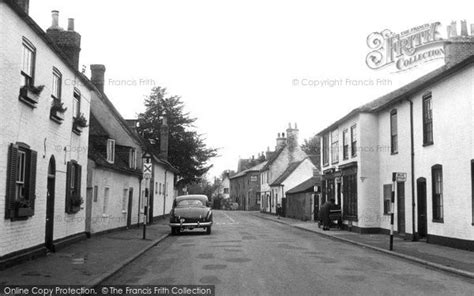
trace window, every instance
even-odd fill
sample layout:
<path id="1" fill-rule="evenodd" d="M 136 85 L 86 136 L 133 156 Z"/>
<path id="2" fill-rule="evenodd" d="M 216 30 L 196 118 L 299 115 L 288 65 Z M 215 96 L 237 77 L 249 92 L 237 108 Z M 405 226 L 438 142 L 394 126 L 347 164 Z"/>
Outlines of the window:
<path id="1" fill-rule="evenodd" d="M 107 186 L 104 190 L 104 194 L 103 207 L 103 212 L 102 210 L 103 215 L 107 215 L 106 214 L 108 210 L 108 206 L 110 190 Z"/>
<path id="2" fill-rule="evenodd" d="M 115 157 L 115 140 L 111 139 L 108 139 L 107 142 L 107 161 L 111 163 L 114 163 Z"/>
<path id="3" fill-rule="evenodd" d="M 443 222 L 443 185 L 442 166 L 438 164 L 432 167 L 432 195 L 433 203 L 432 201 L 433 211 L 433 222 Z"/>
<path id="4" fill-rule="evenodd" d="M 433 144 L 433 132 L 432 111 L 432 98 L 431 93 L 429 93 L 423 96 L 423 145 L 429 145 Z"/>
<path id="5" fill-rule="evenodd" d="M 349 138 L 348 129 L 345 129 L 343 132 L 343 160 L 347 160 L 349 156 Z"/>
<path id="6" fill-rule="evenodd" d="M 351 128 L 351 155 L 352 157 L 356 157 L 357 155 L 357 134 L 356 125 L 353 125 Z"/>
<path id="7" fill-rule="evenodd" d="M 7 174 L 7 191 L 5 205 L 5 218 L 14 220 L 17 218 L 33 216 L 34 205 L 36 190 L 36 173 L 37 155 L 36 151 L 31 150 L 28 145 L 22 143 L 16 144 L 12 143 L 9 148 Z M 22 210 L 21 214 L 18 210 L 20 208 L 29 210 L 27 212 Z"/>
<path id="8" fill-rule="evenodd" d="M 325 134 L 323 137 L 323 165 L 325 166 L 329 165 L 329 134 Z"/>
<path id="9" fill-rule="evenodd" d="M 79 118 L 81 113 L 80 108 L 81 110 L 81 95 L 79 91 L 80 90 L 74 89 L 73 103 L 73 107 L 72 111 L 74 119 L 75 118 Z"/>
<path id="10" fill-rule="evenodd" d="M 346 219 L 352 220 L 356 220 L 358 212 L 357 209 L 357 172 L 351 173 L 343 173 L 343 214 Z"/>
<path id="11" fill-rule="evenodd" d="M 261 197 L 260 193 L 257 193 L 256 196 L 256 204 L 259 205 L 261 204 Z"/>
<path id="12" fill-rule="evenodd" d="M 23 39 L 22 55 L 21 68 L 21 86 L 34 86 L 34 73 L 35 67 L 36 49 L 28 39 L 24 38 Z"/>
<path id="13" fill-rule="evenodd" d="M 52 91 L 52 98 L 60 100 L 61 98 L 61 92 L 62 80 L 62 76 L 61 72 L 57 69 L 53 67 L 53 72 Z"/>
<path id="14" fill-rule="evenodd" d="M 155 194 L 158 194 L 158 182 L 155 182 Z"/>
<path id="15" fill-rule="evenodd" d="M 161 196 L 162 192 L 162 183 L 159 183 L 159 193 Z"/>
<path id="16" fill-rule="evenodd" d="M 391 144 L 391 153 L 393 154 L 397 154 L 398 152 L 398 129 L 397 124 L 398 126 L 397 119 L 397 110 L 392 110 L 390 114 L 390 124 Z"/>
<path id="17" fill-rule="evenodd" d="M 82 167 L 74 160 L 72 160 L 67 163 L 66 188 L 66 213 L 72 214 L 78 212 L 82 203 L 81 190 L 81 181 Z"/>
<path id="18" fill-rule="evenodd" d="M 128 200 L 128 189 L 124 189 L 123 191 L 122 204 L 122 211 L 124 214 L 127 210 Z"/>
<path id="19" fill-rule="evenodd" d="M 224 188 L 224 192 L 223 190 L 224 194 L 228 194 L 229 192 L 229 188 Z"/>
<path id="20" fill-rule="evenodd" d="M 384 209 L 383 213 L 386 214 L 390 214 L 391 212 L 391 202 L 392 188 L 392 184 L 386 184 L 384 185 L 383 186 L 383 201 Z"/>
<path id="21" fill-rule="evenodd" d="M 96 202 L 98 201 L 98 186 L 94 186 L 93 201 Z"/>
<path id="22" fill-rule="evenodd" d="M 334 130 L 331 134 L 331 162 L 333 163 L 337 163 L 339 160 L 339 155 L 338 136 L 338 130 Z"/>
<path id="23" fill-rule="evenodd" d="M 136 149 L 132 148 L 130 149 L 129 160 L 129 167 L 132 169 L 136 169 L 137 162 L 136 159 Z"/>

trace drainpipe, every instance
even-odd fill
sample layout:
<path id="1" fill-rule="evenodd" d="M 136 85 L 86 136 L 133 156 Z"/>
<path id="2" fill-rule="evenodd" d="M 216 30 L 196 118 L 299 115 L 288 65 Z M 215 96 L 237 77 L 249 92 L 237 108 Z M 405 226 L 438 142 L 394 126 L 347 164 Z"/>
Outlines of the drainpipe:
<path id="1" fill-rule="evenodd" d="M 412 241 L 416 241 L 417 239 L 415 233 L 416 233 L 415 228 L 415 205 L 416 207 L 415 200 L 415 162 L 414 141 L 414 134 L 413 113 L 413 102 L 409 99 L 407 99 L 410 105 L 410 123 L 411 145 L 411 175 L 412 207 Z"/>

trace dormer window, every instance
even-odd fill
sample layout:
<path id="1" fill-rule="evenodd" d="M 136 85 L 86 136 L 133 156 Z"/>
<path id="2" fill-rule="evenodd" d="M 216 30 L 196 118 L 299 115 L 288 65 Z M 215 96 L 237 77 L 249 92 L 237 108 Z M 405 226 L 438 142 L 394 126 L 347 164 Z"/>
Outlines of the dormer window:
<path id="1" fill-rule="evenodd" d="M 111 139 L 108 139 L 107 142 L 107 161 L 110 163 L 114 163 L 115 159 L 115 140 Z"/>
<path id="2" fill-rule="evenodd" d="M 129 158 L 129 167 L 132 169 L 136 169 L 137 164 L 136 157 L 136 149 L 132 148 L 130 149 Z"/>

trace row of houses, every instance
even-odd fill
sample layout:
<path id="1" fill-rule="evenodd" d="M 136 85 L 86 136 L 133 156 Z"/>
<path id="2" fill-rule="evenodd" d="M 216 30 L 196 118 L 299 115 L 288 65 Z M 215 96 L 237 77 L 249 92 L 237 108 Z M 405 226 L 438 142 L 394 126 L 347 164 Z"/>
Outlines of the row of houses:
<path id="1" fill-rule="evenodd" d="M 321 175 L 303 179 L 291 177 L 298 162 L 303 162 L 298 166 L 303 175 L 308 176 L 311 168 L 309 161 L 304 165 L 305 156 L 295 141 L 295 129 L 288 129 L 286 141 L 277 138 L 277 149 L 266 161 L 233 177 L 237 181 L 231 182 L 231 197 L 236 197 L 236 202 L 252 204 L 242 209 L 259 209 L 264 212 L 275 213 L 283 198 L 287 198 L 285 209 L 287 215 L 306 220 L 314 219 L 319 205 L 332 198 L 341 209 L 344 228 L 363 233 L 389 233 L 391 228 L 391 214 L 394 214 L 394 229 L 396 234 L 408 240 L 424 239 L 428 242 L 466 249 L 474 251 L 474 33 L 471 25 L 471 35 L 463 21 L 460 35 L 453 26 L 444 45 L 445 65 L 386 95 L 353 110 L 317 134 L 321 140 Z M 393 206 L 391 200 L 392 190 L 395 196 Z M 234 189 L 233 183 L 244 190 Z M 247 178 L 237 184 L 240 178 Z"/>
<path id="2" fill-rule="evenodd" d="M 268 150 L 256 159 L 242 160 L 239 161 L 239 171 L 234 175 L 230 177 L 230 197 L 232 201 L 238 203 L 241 210 L 259 210 L 267 213 L 284 215 L 287 200 L 286 195 L 287 191 L 293 188 L 316 175 L 321 174 L 317 165 L 318 161 L 314 155 L 308 155 L 303 151 L 298 142 L 298 137 L 299 131 L 295 123 L 294 126 L 290 123 L 285 133 L 278 133 L 275 148 L 273 151 Z"/>
<path id="3" fill-rule="evenodd" d="M 82 36 L 74 30 L 74 20 L 69 18 L 67 30 L 59 27 L 59 12 L 52 11 L 52 25 L 45 31 L 28 15 L 29 0 L 1 0 L 0 5 L 0 73 L 1 119 L 0 156 L 0 211 L 4 211 L 0 226 L 0 266 L 4 267 L 18 260 L 51 251 L 94 234 L 132 226 L 145 222 L 145 206 L 148 211 L 148 222 L 169 212 L 175 195 L 175 182 L 177 170 L 167 161 L 168 149 L 168 127 L 164 118 L 160 141 L 161 151 L 159 156 L 149 152 L 147 142 L 137 133 L 136 120 L 125 121 L 104 92 L 105 65 L 91 65 L 91 79 L 78 70 Z M 143 156 L 151 166 L 150 179 L 142 178 Z"/>

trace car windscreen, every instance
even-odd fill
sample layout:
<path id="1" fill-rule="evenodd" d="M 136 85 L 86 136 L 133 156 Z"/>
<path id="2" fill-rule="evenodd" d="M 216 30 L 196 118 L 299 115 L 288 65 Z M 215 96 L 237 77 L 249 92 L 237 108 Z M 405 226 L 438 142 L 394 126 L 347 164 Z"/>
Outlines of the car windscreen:
<path id="1" fill-rule="evenodd" d="M 193 199 L 188 199 L 186 200 L 182 200 L 177 203 L 177 207 L 204 207 L 204 205 L 202 201 L 201 200 Z"/>

